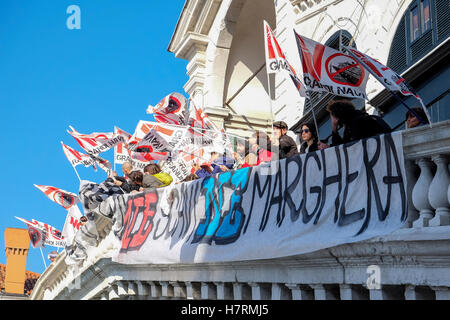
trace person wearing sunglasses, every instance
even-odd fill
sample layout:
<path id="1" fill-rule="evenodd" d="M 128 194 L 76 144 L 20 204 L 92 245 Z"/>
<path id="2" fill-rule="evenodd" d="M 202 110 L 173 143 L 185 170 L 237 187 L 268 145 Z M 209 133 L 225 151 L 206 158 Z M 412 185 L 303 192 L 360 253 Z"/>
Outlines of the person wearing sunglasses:
<path id="1" fill-rule="evenodd" d="M 300 133 L 301 133 L 301 138 L 303 142 L 302 143 L 300 149 L 300 154 L 302 154 L 310 152 L 319 150 L 318 143 L 318 138 L 317 138 L 315 125 L 312 123 L 306 123 L 302 125 Z"/>

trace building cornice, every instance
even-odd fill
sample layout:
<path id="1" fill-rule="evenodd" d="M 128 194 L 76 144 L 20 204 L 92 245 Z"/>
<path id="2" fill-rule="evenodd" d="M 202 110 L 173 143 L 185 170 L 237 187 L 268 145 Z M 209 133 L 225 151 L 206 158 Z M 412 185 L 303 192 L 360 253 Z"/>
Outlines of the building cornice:
<path id="1" fill-rule="evenodd" d="M 189 59 L 184 54 L 186 53 L 186 49 L 189 49 L 189 45 L 192 40 L 197 41 L 202 38 L 205 45 L 205 50 L 208 42 L 208 34 L 220 6 L 223 0 L 187 0 L 182 11 L 175 30 L 168 47 L 168 51 L 175 53 L 176 57 L 185 59 Z"/>

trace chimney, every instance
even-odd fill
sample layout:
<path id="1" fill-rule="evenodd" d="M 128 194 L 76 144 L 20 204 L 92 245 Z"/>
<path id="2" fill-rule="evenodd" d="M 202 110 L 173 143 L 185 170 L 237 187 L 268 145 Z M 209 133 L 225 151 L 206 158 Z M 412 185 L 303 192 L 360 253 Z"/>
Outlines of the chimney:
<path id="1" fill-rule="evenodd" d="M 24 294 L 24 286 L 26 275 L 26 263 L 30 240 L 27 229 L 11 228 L 5 228 L 5 250 L 7 259 L 5 283 L 5 293 Z"/>

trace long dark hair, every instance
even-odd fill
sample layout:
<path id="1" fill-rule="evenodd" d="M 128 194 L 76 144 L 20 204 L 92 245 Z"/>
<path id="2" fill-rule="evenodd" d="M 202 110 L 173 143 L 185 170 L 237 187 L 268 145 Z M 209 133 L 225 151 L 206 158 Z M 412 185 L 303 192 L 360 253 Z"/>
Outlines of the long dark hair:
<path id="1" fill-rule="evenodd" d="M 301 125 L 301 131 L 304 125 L 305 126 L 308 128 L 312 135 L 314 141 L 317 142 L 318 140 L 316 127 L 313 122 L 309 122 Z"/>

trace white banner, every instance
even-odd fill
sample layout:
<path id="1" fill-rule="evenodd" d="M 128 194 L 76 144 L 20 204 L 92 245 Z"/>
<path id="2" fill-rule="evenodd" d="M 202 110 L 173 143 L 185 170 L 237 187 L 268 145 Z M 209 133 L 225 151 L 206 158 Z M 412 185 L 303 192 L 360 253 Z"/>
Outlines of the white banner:
<path id="1" fill-rule="evenodd" d="M 205 178 L 133 195 L 121 195 L 107 198 L 104 208 L 114 214 L 116 223 L 122 222 L 122 233 L 116 233 L 121 248 L 112 256 L 115 262 L 130 264 L 146 264 L 199 263 L 268 259 L 306 253 L 343 244 L 365 240 L 373 237 L 386 235 L 402 227 L 407 217 L 406 178 L 404 164 L 401 132 L 396 132 L 310 153 L 295 156 L 256 167 L 243 168 Z"/>
<path id="2" fill-rule="evenodd" d="M 362 98 L 367 99 L 365 91 L 369 73 L 365 69 L 356 59 L 339 51 L 297 34 L 294 30 L 298 48 L 302 63 L 303 73 L 303 82 L 307 90 L 312 91 L 331 93 L 331 94 L 353 98 Z"/>

